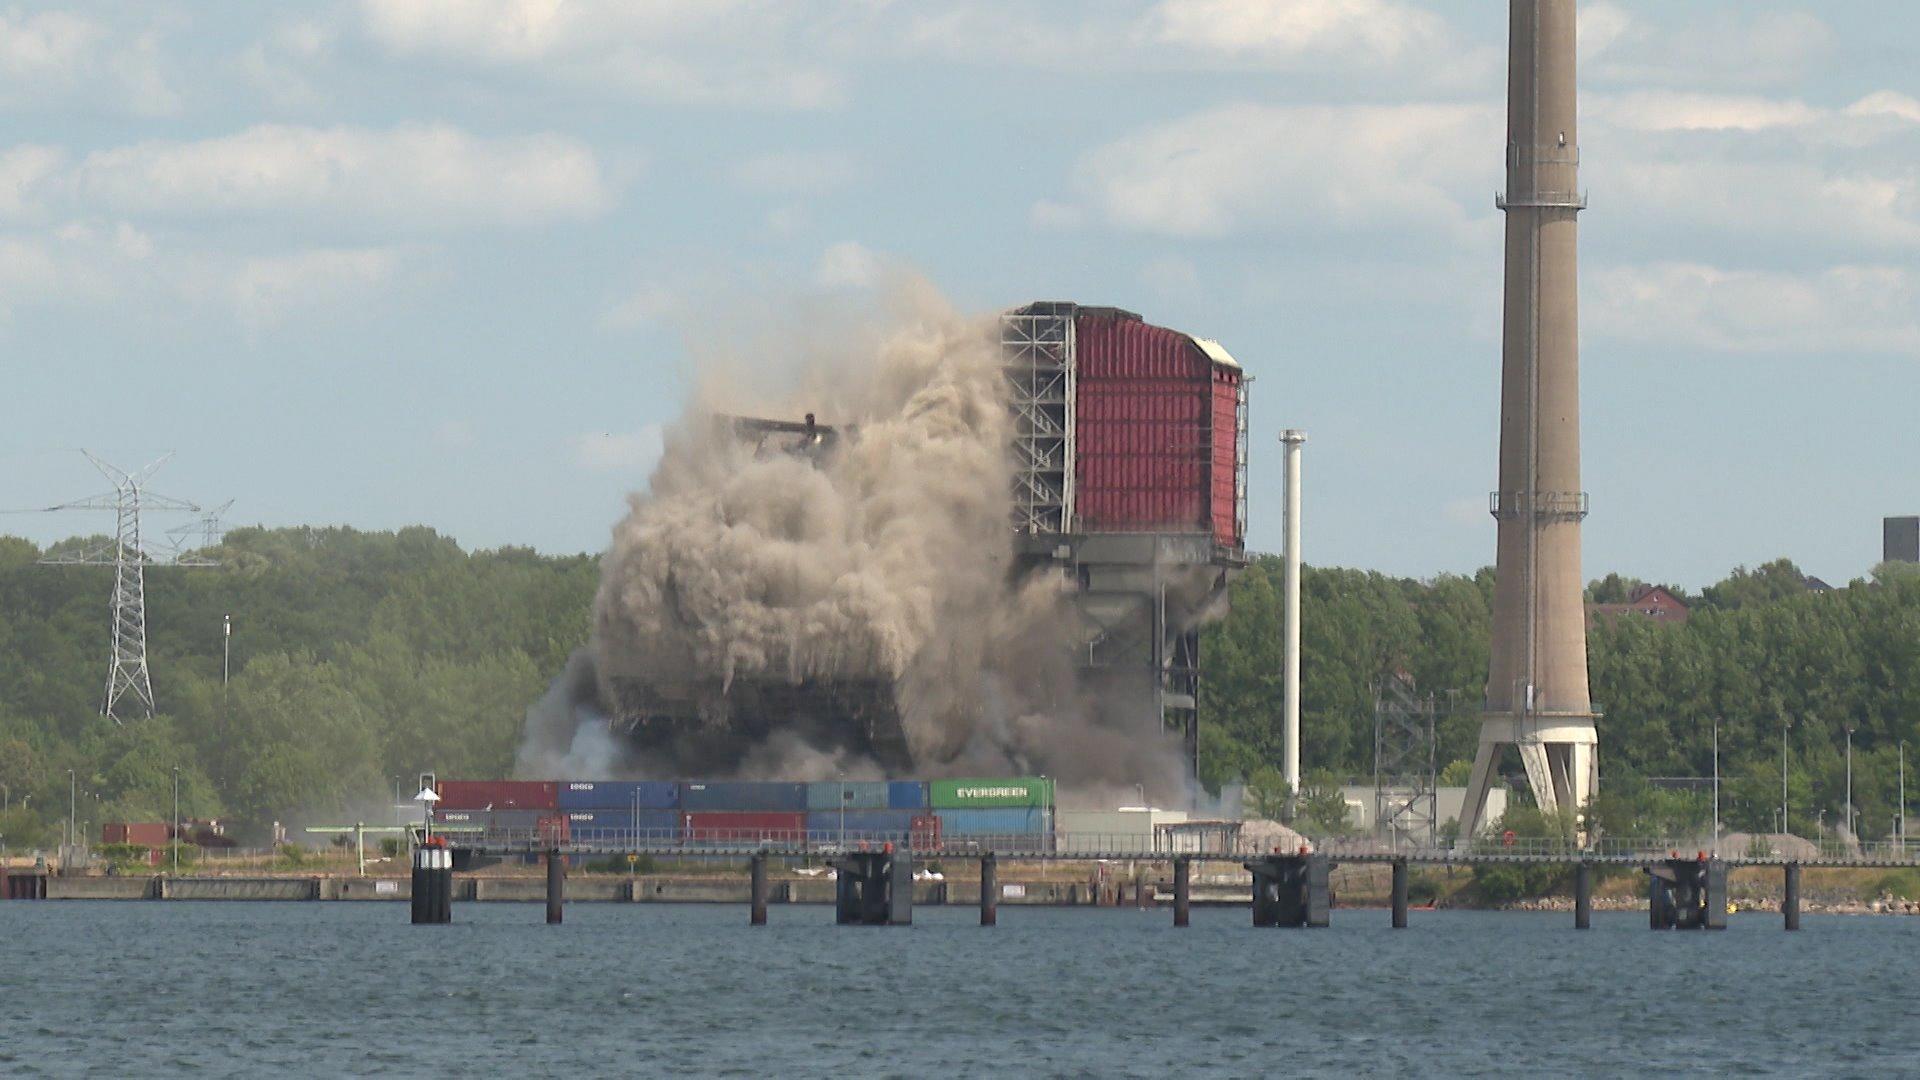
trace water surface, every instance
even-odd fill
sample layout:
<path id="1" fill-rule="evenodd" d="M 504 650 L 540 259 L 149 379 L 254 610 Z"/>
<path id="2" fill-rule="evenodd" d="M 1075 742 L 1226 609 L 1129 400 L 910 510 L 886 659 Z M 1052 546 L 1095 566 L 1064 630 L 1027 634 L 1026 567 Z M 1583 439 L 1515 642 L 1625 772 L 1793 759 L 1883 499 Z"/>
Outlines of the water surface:
<path id="1" fill-rule="evenodd" d="M 913 928 L 838 928 L 828 907 L 773 907 L 770 927 L 749 929 L 744 906 L 571 905 L 562 928 L 545 927 L 540 904 L 456 904 L 454 926 L 409 927 L 404 903 L 0 902 L 0 929 L 11 946 L 0 970 L 0 1073 L 103 1074 L 585 1075 L 687 1073 L 730 1075 L 1617 1075 L 1663 1071 L 1791 1076 L 1920 1075 L 1920 1030 L 1913 1021 L 1920 919 L 1812 916 L 1792 935 L 1771 915 L 1735 915 L 1727 933 L 1650 933 L 1644 915 L 1596 913 L 1592 932 L 1576 933 L 1566 913 L 1414 912 L 1412 930 L 1391 932 L 1386 911 L 1336 910 L 1331 930 L 1252 930 L 1245 909 L 1196 909 L 1191 929 L 1173 930 L 1167 911 L 1001 908 L 999 927 L 983 931 L 972 908 L 919 908 Z"/>

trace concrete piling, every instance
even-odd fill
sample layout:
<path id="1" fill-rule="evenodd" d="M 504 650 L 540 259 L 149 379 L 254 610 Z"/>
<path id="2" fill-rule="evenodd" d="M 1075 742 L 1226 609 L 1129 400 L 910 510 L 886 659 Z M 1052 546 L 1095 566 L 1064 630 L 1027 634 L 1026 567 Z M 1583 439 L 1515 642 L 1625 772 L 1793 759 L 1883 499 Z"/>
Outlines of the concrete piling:
<path id="1" fill-rule="evenodd" d="M 1801 930 L 1800 889 L 1801 867 L 1797 864 L 1789 863 L 1784 866 L 1784 889 L 1782 907 L 1785 929 L 1789 931 Z"/>
<path id="2" fill-rule="evenodd" d="M 546 924 L 551 925 L 562 924 L 563 914 L 565 867 L 565 858 L 558 848 L 551 848 L 546 854 Z"/>
<path id="3" fill-rule="evenodd" d="M 1186 857 L 1176 857 L 1173 861 L 1173 884 L 1174 926 L 1178 928 L 1190 926 L 1190 907 L 1191 899 L 1190 880 L 1191 860 Z"/>
<path id="4" fill-rule="evenodd" d="M 1409 865 L 1406 859 L 1395 859 L 1392 863 L 1392 928 L 1397 929 L 1406 929 L 1409 924 L 1409 902 L 1410 880 Z"/>
<path id="5" fill-rule="evenodd" d="M 980 863 L 980 924 L 984 927 L 997 925 L 997 904 L 999 897 L 999 886 L 997 880 L 997 860 L 991 853 L 982 857 Z"/>
<path id="6" fill-rule="evenodd" d="M 750 926 L 764 926 L 767 922 L 767 854 L 763 851 L 753 855 L 750 861 Z"/>
<path id="7" fill-rule="evenodd" d="M 1583 860 L 1575 866 L 1574 924 L 1576 930 L 1587 930 L 1591 928 L 1593 867 L 1591 863 Z"/>

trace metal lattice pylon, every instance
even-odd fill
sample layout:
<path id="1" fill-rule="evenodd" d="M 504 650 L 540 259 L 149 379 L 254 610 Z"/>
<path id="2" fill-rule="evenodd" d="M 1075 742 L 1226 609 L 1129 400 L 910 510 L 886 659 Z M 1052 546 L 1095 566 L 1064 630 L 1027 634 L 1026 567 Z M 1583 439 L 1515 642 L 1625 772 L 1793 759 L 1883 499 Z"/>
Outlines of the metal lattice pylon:
<path id="1" fill-rule="evenodd" d="M 1396 671 L 1381 678 L 1377 693 L 1376 708 L 1375 821 L 1381 836 L 1396 845 L 1433 847 L 1437 837 L 1437 784 L 1434 713 L 1433 698 L 1419 698 L 1410 675 Z"/>
<path id="2" fill-rule="evenodd" d="M 144 482 L 172 455 L 167 455 L 131 473 L 84 451 L 89 461 L 115 486 L 112 492 L 47 508 L 51 510 L 112 510 L 116 515 L 116 528 L 112 545 L 44 557 L 41 564 L 76 566 L 113 566 L 114 582 L 111 601 L 112 651 L 100 714 L 120 724 L 126 714 L 150 719 L 156 709 L 147 653 L 147 629 L 144 571 L 149 566 L 204 567 L 218 565 L 210 559 L 172 547 L 150 551 L 142 539 L 142 510 L 202 512 L 193 502 L 145 491 Z M 193 526 L 210 539 L 218 534 L 218 510 Z"/>

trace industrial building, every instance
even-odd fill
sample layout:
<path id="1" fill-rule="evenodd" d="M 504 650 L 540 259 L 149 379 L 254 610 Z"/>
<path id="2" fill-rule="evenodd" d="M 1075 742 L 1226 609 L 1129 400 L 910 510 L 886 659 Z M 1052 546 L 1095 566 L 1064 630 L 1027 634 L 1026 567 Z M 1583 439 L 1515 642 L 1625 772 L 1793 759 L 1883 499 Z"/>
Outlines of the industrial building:
<path id="1" fill-rule="evenodd" d="M 1248 383 L 1240 364 L 1219 343 L 1147 323 L 1132 311 L 1062 302 L 1036 302 L 1002 318 L 1002 342 L 1015 419 L 1014 527 L 1022 573 L 1062 573 L 1072 585 L 1085 636 L 1075 645 L 1083 686 L 1110 700 L 1139 700 L 1183 738 L 1190 777 L 1198 768 L 1199 624 L 1224 610 L 1228 578 L 1245 564 Z"/>
<path id="2" fill-rule="evenodd" d="M 1147 323 L 1138 313 L 1052 300 L 1019 307 L 998 320 L 1011 419 L 1013 589 L 1040 575 L 1059 574 L 1073 609 L 1070 650 L 1084 695 L 1106 709 L 1152 716 L 1182 740 L 1189 779 L 1198 765 L 1199 625 L 1225 611 L 1228 580 L 1245 563 L 1248 376 L 1217 342 Z M 631 670 L 609 670 L 611 720 L 630 737 L 688 771 L 726 774 L 741 743 L 785 732 L 815 746 L 869 757 L 895 776 L 914 769 L 890 680 L 867 672 L 793 680 L 786 672 L 733 673 L 722 686 L 715 673 L 658 671 L 642 656 Z M 757 454 L 789 453 L 828 463 L 841 440 L 859 437 L 808 416 L 804 421 L 727 418 L 737 436 L 751 442 Z"/>
<path id="3" fill-rule="evenodd" d="M 1892 562 L 1920 563 L 1920 516 L 1888 517 L 1883 520 L 1883 561 Z"/>

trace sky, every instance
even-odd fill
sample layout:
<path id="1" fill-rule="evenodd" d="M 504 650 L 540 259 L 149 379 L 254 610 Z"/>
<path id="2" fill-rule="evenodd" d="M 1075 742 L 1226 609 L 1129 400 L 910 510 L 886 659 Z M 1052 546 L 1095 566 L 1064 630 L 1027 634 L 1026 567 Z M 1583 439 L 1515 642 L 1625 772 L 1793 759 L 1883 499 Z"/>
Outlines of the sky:
<path id="1" fill-rule="evenodd" d="M 770 364 L 739 332 L 796 311 L 856 311 L 891 274 L 921 273 L 963 311 L 985 313 L 1043 297 L 1119 306 L 1225 344 L 1253 375 L 1250 547 L 1281 547 L 1280 429 L 1305 428 L 1305 559 L 1422 577 L 1491 564 L 1497 432 L 1505 4 L 1400 0 L 1171 0 L 1050 3 L 986 0 L 350 0 L 338 3 L 0 3 L 0 508 L 44 506 L 103 488 L 77 447 L 130 466 L 173 451 L 151 489 L 231 508 L 228 524 L 430 525 L 470 546 L 599 552 L 707 363 Z M 1920 8 L 1902 0 L 1828 2 L 1600 0 L 1581 4 L 1582 295 L 1586 569 L 1696 586 L 1781 555 L 1839 584 L 1878 560 L 1881 516 L 1920 510 Z M 0 517 L 0 530 L 45 540 L 111 527 L 100 514 Z"/>

